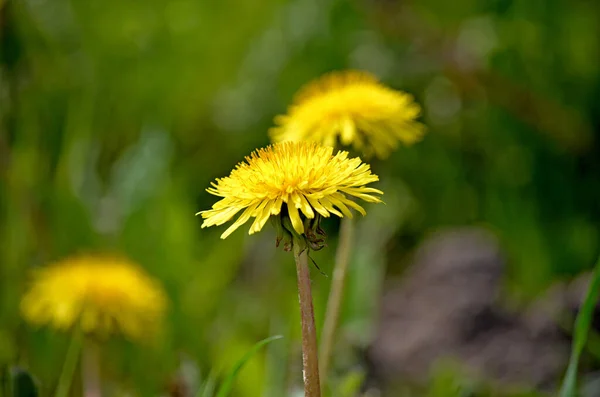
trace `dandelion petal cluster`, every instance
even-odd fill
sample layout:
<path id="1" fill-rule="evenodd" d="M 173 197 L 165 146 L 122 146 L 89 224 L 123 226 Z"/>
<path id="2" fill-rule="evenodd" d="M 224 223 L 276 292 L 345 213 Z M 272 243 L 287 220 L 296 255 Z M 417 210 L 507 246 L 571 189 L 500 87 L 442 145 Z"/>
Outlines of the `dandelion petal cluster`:
<path id="1" fill-rule="evenodd" d="M 335 146 L 338 142 L 344 145 L 350 145 L 367 156 L 375 155 L 384 159 L 401 142 L 406 145 L 414 143 L 422 138 L 425 129 L 423 125 L 415 120 L 421 114 L 421 108 L 409 94 L 386 87 L 373 76 L 365 72 L 357 71 L 342 71 L 327 74 L 305 86 L 296 96 L 286 115 L 276 116 L 275 121 L 276 126 L 269 131 L 274 142 L 307 140 L 321 143 L 328 146 Z"/>
<path id="2" fill-rule="evenodd" d="M 84 332 L 105 336 L 119 332 L 128 338 L 142 340 L 157 330 L 166 308 L 166 297 L 160 285 L 146 274 L 141 268 L 125 259 L 121 258 L 98 256 L 80 256 L 67 259 L 36 271 L 32 284 L 22 299 L 21 310 L 24 318 L 35 326 L 48 325 L 56 329 L 63 330 L 79 325 Z"/>
<path id="3" fill-rule="evenodd" d="M 377 175 L 372 174 L 369 165 L 362 162 L 360 158 L 348 158 L 348 152 L 341 151 L 334 155 L 332 147 L 323 146 L 313 142 L 282 142 L 254 152 L 235 168 L 228 177 L 218 179 L 207 192 L 223 198 L 213 205 L 212 209 L 198 213 L 205 219 L 201 227 L 221 225 L 231 220 L 237 213 L 242 212 L 235 222 L 220 237 L 225 238 L 251 218 L 255 218 L 249 230 L 249 235 L 260 231 L 271 215 L 279 215 L 284 204 L 294 229 L 299 235 L 304 232 L 302 216 L 311 220 L 318 214 L 324 217 L 335 215 L 352 217 L 351 207 L 364 215 L 366 211 L 358 204 L 349 198 L 351 196 L 369 202 L 377 203 L 381 201 L 375 194 L 383 194 L 380 190 L 365 186 L 378 180 Z"/>

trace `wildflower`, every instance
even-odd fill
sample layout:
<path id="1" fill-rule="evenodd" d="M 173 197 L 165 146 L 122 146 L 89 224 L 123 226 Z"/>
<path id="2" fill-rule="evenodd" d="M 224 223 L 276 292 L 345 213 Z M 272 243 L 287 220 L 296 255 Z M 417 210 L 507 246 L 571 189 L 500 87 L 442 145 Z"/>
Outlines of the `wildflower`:
<path id="1" fill-rule="evenodd" d="M 237 219 L 220 237 L 224 239 L 251 218 L 256 218 L 249 229 L 249 235 L 259 231 L 271 216 L 278 216 L 281 220 L 281 225 L 288 232 L 315 238 L 323 234 L 318 224 L 319 217 L 328 217 L 332 214 L 341 217 L 345 216 L 352 217 L 350 207 L 365 215 L 365 210 L 348 196 L 353 196 L 368 202 L 380 202 L 380 199 L 372 194 L 383 194 L 380 190 L 364 186 L 378 180 L 377 176 L 371 173 L 370 166 L 361 162 L 360 158 L 349 159 L 347 152 L 341 151 L 334 155 L 332 147 L 322 146 L 313 142 L 283 142 L 255 151 L 234 169 L 228 177 L 219 179 L 206 191 L 221 198 L 210 210 L 198 212 L 205 219 L 201 227 L 225 224 L 239 212 L 244 210 Z"/>
<path id="2" fill-rule="evenodd" d="M 420 115 L 421 109 L 409 94 L 386 87 L 373 76 L 365 72 L 357 71 L 331 72 L 308 84 L 299 91 L 286 115 L 280 115 L 275 118 L 275 126 L 269 132 L 273 142 L 309 140 L 333 147 L 339 142 L 343 145 L 352 145 L 354 149 L 368 156 L 375 155 L 381 158 L 387 157 L 391 151 L 397 147 L 398 141 L 408 145 L 420 140 L 424 132 L 424 125 L 414 120 Z"/>
<path id="3" fill-rule="evenodd" d="M 142 339 L 156 331 L 166 308 L 166 297 L 161 287 L 134 263 L 122 258 L 98 256 L 77 256 L 36 271 L 33 283 L 22 299 L 21 310 L 24 318 L 35 326 L 48 325 L 56 329 L 65 330 L 78 325 L 84 332 L 97 334 L 103 336 L 119 332 L 132 339 Z"/>

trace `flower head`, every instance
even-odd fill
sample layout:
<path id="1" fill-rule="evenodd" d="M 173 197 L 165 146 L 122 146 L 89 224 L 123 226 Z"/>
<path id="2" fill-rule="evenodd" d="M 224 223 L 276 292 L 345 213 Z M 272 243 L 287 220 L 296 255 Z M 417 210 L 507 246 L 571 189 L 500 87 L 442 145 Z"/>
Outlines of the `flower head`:
<path id="1" fill-rule="evenodd" d="M 343 145 L 350 145 L 367 156 L 375 155 L 381 158 L 387 157 L 391 151 L 397 147 L 398 141 L 408 145 L 420 140 L 424 132 L 424 125 L 414 120 L 420 115 L 421 109 L 409 94 L 386 87 L 370 74 L 358 71 L 331 72 L 305 86 L 296 96 L 286 115 L 280 115 L 275 118 L 276 126 L 269 131 L 274 142 L 307 140 L 321 143 L 328 146 L 335 146 L 339 142 Z"/>
<path id="2" fill-rule="evenodd" d="M 365 211 L 361 206 L 348 197 L 353 196 L 368 202 L 380 202 L 380 199 L 372 194 L 383 194 L 380 190 L 364 186 L 378 180 L 377 176 L 371 173 L 369 165 L 362 163 L 360 158 L 349 159 L 347 152 L 341 151 L 334 155 L 332 147 L 322 146 L 313 142 L 283 142 L 255 151 L 234 169 L 228 177 L 219 179 L 206 191 L 221 198 L 210 210 L 198 212 L 205 219 L 201 227 L 225 224 L 239 212 L 243 211 L 234 223 L 220 236 L 225 238 L 251 218 L 256 218 L 249 229 L 249 235 L 260 231 L 270 217 L 283 214 L 290 220 L 293 231 L 300 235 L 305 233 L 304 220 L 334 215 L 353 217 L 349 208 L 355 209 L 364 215 Z M 312 226 L 314 230 L 319 228 Z"/>
<path id="3" fill-rule="evenodd" d="M 132 339 L 144 339 L 157 329 L 166 307 L 166 297 L 160 285 L 152 279 L 138 266 L 125 259 L 112 257 L 92 256 L 79 256 L 64 260 L 53 265 L 37 270 L 32 284 L 21 301 L 21 310 L 24 318 L 35 326 L 48 325 L 57 329 L 67 329 L 77 325 L 85 332 L 104 336 L 110 334 L 119 332 Z"/>

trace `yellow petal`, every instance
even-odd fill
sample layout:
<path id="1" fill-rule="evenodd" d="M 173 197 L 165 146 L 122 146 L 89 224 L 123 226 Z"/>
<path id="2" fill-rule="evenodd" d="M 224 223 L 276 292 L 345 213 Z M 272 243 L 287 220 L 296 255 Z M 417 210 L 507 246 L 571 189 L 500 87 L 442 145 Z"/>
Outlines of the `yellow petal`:
<path id="1" fill-rule="evenodd" d="M 330 202 L 333 204 L 342 211 L 345 217 L 346 216 L 350 218 L 353 218 L 353 214 L 351 212 L 344 203 L 333 195 L 329 197 Z"/>
<path id="2" fill-rule="evenodd" d="M 288 214 L 289 214 L 292 225 L 297 234 L 302 235 L 304 232 L 304 227 L 301 219 L 299 215 L 298 210 L 293 204 L 288 203 Z"/>
<path id="3" fill-rule="evenodd" d="M 253 234 L 261 230 L 271 215 L 271 213 L 270 215 L 271 210 L 270 206 L 268 206 L 263 209 L 261 213 L 257 214 L 256 218 L 252 225 L 250 229 L 249 234 Z"/>
<path id="4" fill-rule="evenodd" d="M 366 215 L 366 212 L 363 207 L 360 206 L 360 205 L 353 201 L 347 198 L 342 194 L 340 193 L 336 193 L 335 196 L 337 198 L 342 202 L 358 211 L 359 212 L 364 216 Z"/>
<path id="5" fill-rule="evenodd" d="M 319 200 L 320 202 L 324 207 L 326 209 L 331 213 L 332 213 L 340 217 L 343 217 L 343 214 L 336 209 L 328 198 L 329 197 L 324 197 Z"/>
<path id="6" fill-rule="evenodd" d="M 300 206 L 298 207 L 306 217 L 310 219 L 314 218 L 315 215 L 313 209 L 310 204 L 304 196 L 304 195 L 299 194 L 301 195 L 298 195 L 300 200 Z"/>
<path id="7" fill-rule="evenodd" d="M 318 213 L 324 217 L 328 217 L 331 215 L 330 214 L 327 210 L 317 199 L 312 199 L 314 198 L 307 197 L 307 199 L 314 210 Z"/>

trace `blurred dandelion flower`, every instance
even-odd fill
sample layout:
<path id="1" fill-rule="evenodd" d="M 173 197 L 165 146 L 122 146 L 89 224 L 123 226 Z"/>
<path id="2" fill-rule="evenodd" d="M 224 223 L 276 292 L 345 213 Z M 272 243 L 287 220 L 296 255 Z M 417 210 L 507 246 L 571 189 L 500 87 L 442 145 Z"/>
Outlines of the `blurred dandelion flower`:
<path id="1" fill-rule="evenodd" d="M 22 316 L 33 325 L 47 325 L 63 330 L 78 325 L 85 332 L 104 336 L 119 332 L 132 339 L 145 339 L 157 330 L 167 305 L 165 293 L 160 285 L 135 264 L 122 258 L 99 256 L 79 256 L 64 260 L 45 268 L 36 271 L 33 282 L 21 301 Z"/>
<path id="2" fill-rule="evenodd" d="M 332 215 L 353 217 L 349 207 L 365 215 L 365 209 L 347 197 L 352 196 L 368 202 L 381 202 L 379 198 L 372 194 L 383 194 L 380 190 L 364 186 L 378 180 L 378 176 L 371 173 L 370 166 L 362 162 L 360 158 L 349 159 L 347 152 L 341 151 L 334 155 L 332 147 L 322 146 L 313 142 L 282 142 L 255 151 L 234 169 L 228 177 L 218 179 L 207 191 L 212 194 L 223 198 L 214 204 L 212 209 L 199 212 L 204 219 L 202 227 L 221 225 L 232 219 L 238 212 L 243 211 L 236 221 L 220 236 L 224 239 L 251 218 L 255 219 L 249 230 L 249 235 L 260 231 L 271 215 L 284 217 L 282 226 L 286 227 L 285 220 L 289 219 L 291 224 L 287 231 L 301 235 L 306 232 L 310 232 L 307 227 L 320 232 L 318 225 L 318 218 Z M 317 223 L 307 226 L 305 221 L 317 219 Z"/>
<path id="3" fill-rule="evenodd" d="M 273 142 L 289 141 L 314 141 L 329 146 L 335 146 L 339 142 L 343 145 L 352 145 L 354 149 L 368 156 L 375 155 L 381 158 L 387 157 L 391 151 L 397 147 L 399 141 L 407 145 L 415 143 L 421 139 L 425 130 L 424 125 L 414 120 L 420 115 L 421 109 L 409 94 L 386 87 L 373 76 L 365 72 L 357 71 L 342 71 L 327 74 L 303 87 L 296 96 L 286 115 L 280 115 L 275 118 L 275 126 L 269 132 Z"/>

